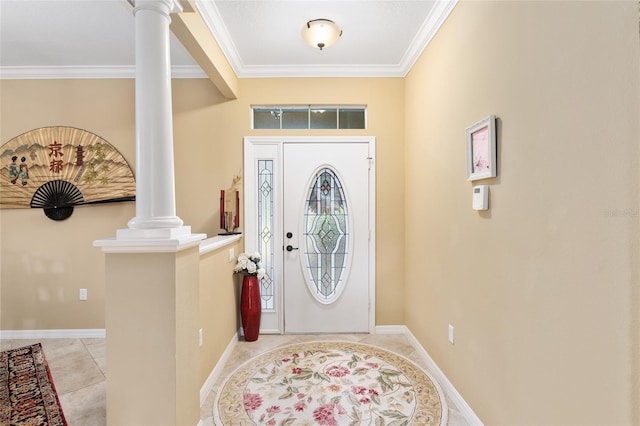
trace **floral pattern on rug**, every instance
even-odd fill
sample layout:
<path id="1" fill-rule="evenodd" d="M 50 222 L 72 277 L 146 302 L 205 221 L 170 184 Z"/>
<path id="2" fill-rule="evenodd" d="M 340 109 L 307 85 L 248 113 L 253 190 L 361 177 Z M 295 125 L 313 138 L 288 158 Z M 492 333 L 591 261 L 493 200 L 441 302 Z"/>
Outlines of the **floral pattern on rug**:
<path id="1" fill-rule="evenodd" d="M 321 426 L 360 425 L 389 426 L 414 425 L 435 425 L 446 424 L 447 408 L 442 393 L 428 374 L 406 358 L 383 349 L 368 345 L 346 342 L 309 342 L 282 347 L 255 357 L 236 370 L 221 388 L 214 412 L 222 425 L 258 425 L 281 426 L 298 425 Z"/>
<path id="2" fill-rule="evenodd" d="M 0 425 L 57 426 L 63 426 L 67 425 L 41 344 L 37 344 L 0 352 Z"/>

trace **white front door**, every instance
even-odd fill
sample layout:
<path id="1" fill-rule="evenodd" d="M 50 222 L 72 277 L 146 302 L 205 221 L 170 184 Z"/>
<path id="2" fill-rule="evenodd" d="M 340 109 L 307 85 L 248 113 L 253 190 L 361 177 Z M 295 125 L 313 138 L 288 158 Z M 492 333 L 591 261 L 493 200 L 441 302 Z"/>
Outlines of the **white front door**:
<path id="1" fill-rule="evenodd" d="M 371 137 L 245 137 L 244 152 L 244 231 L 245 251 L 260 251 L 268 274 L 261 282 L 263 303 L 261 333 L 306 333 L 373 332 L 375 325 L 375 140 Z"/>
<path id="2" fill-rule="evenodd" d="M 369 332 L 369 327 L 369 217 L 369 171 L 370 157 L 367 144 L 324 143 L 320 144 L 292 143 L 284 145 L 283 203 L 284 259 L 284 324 L 286 333 L 306 333 Z"/>

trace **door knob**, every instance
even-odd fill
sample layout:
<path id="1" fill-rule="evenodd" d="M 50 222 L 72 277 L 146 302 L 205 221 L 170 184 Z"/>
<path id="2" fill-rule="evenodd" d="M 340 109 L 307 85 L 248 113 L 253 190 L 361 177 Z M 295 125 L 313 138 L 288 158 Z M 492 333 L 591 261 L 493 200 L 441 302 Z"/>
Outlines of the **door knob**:
<path id="1" fill-rule="evenodd" d="M 286 250 L 290 252 L 294 250 L 298 250 L 298 248 L 295 248 L 290 245 L 287 245 L 286 248 Z"/>
<path id="2" fill-rule="evenodd" d="M 292 238 L 293 236 L 294 235 L 290 232 L 287 232 L 286 235 L 287 238 Z"/>

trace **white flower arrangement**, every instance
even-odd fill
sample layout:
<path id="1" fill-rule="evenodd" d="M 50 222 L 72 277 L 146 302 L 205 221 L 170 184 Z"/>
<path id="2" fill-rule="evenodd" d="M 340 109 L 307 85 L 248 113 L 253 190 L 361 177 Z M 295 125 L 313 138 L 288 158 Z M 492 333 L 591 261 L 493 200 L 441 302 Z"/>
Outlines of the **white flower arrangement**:
<path id="1" fill-rule="evenodd" d="M 247 275 L 256 276 L 261 280 L 265 275 L 266 271 L 262 268 L 260 268 L 259 263 L 261 260 L 261 255 L 257 251 L 252 253 L 241 253 L 238 257 L 237 263 L 234 268 L 234 273 L 243 273 Z"/>

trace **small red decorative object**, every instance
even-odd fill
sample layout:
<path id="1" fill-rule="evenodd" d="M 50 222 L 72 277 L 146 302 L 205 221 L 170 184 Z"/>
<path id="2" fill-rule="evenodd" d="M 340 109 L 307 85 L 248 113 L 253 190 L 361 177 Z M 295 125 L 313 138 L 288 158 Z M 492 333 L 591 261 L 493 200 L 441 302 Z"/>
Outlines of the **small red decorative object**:
<path id="1" fill-rule="evenodd" d="M 220 200 L 220 228 L 222 229 L 226 229 L 225 222 L 225 191 L 221 189 Z"/>
<path id="2" fill-rule="evenodd" d="M 259 281 L 257 276 L 245 275 L 243 279 L 243 282 L 241 294 L 241 311 L 242 325 L 246 341 L 250 342 L 258 339 L 260 326 L 261 308 Z"/>
<path id="3" fill-rule="evenodd" d="M 240 225 L 240 221 L 239 216 L 240 210 L 239 191 L 235 191 L 235 211 L 234 224 L 234 228 L 238 228 Z"/>

